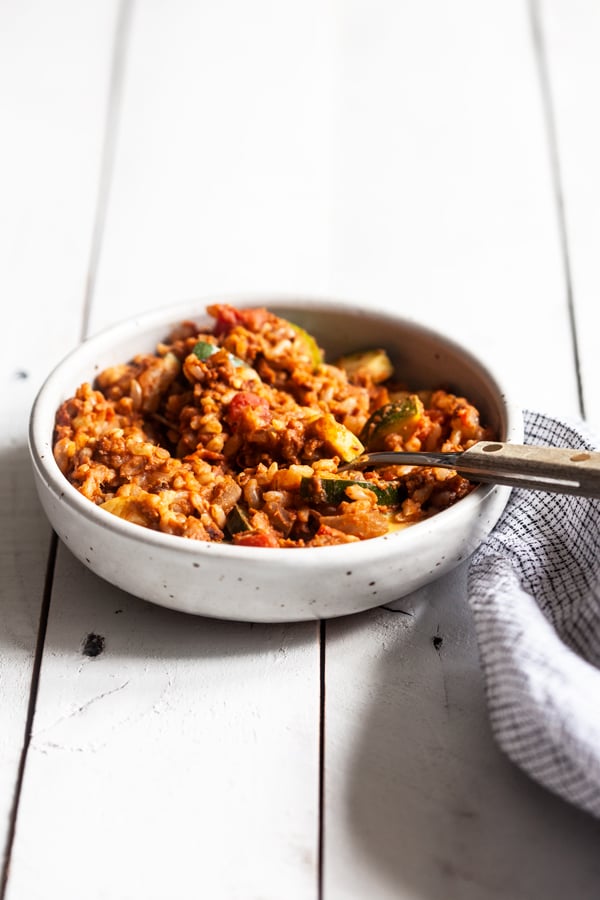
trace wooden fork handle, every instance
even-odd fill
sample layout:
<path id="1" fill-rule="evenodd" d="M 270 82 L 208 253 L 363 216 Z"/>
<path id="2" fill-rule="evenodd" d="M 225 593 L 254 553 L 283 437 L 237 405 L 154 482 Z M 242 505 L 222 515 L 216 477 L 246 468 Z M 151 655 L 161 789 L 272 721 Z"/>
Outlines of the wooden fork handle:
<path id="1" fill-rule="evenodd" d="M 477 443 L 457 457 L 455 467 L 460 473 L 476 480 L 543 490 L 600 498 L 600 452 L 581 450 L 484 441 Z"/>

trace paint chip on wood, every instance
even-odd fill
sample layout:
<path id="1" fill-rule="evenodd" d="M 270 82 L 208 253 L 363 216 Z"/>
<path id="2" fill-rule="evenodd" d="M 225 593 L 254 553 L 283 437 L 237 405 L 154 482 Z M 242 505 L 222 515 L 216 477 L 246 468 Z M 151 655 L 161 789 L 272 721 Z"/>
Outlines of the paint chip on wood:
<path id="1" fill-rule="evenodd" d="M 104 651 L 105 645 L 105 638 L 101 635 L 93 633 L 89 633 L 85 639 L 83 645 L 82 654 L 91 657 L 97 657 Z"/>

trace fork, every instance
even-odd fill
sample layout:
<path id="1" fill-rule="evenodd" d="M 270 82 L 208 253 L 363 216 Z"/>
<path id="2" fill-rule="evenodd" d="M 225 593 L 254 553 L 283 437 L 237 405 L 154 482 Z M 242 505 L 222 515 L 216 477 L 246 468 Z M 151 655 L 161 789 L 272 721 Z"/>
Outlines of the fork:
<path id="1" fill-rule="evenodd" d="M 418 452 L 396 451 L 368 452 L 339 467 L 338 471 L 396 465 L 439 467 L 452 469 L 471 480 L 552 492 L 600 498 L 600 453 L 585 450 L 496 442 L 479 441 L 465 451 L 455 452 Z"/>

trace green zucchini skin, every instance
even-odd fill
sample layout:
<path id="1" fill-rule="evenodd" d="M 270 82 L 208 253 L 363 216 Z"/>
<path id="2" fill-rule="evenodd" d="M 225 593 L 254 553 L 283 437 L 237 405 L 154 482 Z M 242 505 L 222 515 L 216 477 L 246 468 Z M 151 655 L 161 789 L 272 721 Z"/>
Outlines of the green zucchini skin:
<path id="1" fill-rule="evenodd" d="M 360 435 L 360 439 L 368 451 L 382 448 L 386 436 L 390 434 L 399 434 L 406 440 L 413 432 L 424 412 L 424 407 L 422 402 L 416 394 L 411 394 L 400 402 L 390 402 L 375 410 L 367 421 Z"/>
<path id="2" fill-rule="evenodd" d="M 219 347 L 208 342 L 202 341 L 198 341 L 192 349 L 192 353 L 199 359 L 203 361 L 207 359 L 219 350 Z"/>
<path id="3" fill-rule="evenodd" d="M 235 504 L 235 505 L 228 514 L 226 522 L 226 530 L 231 538 L 235 534 L 250 530 L 251 526 L 245 511 L 239 504 Z"/>
<path id="4" fill-rule="evenodd" d="M 216 353 L 222 348 L 209 342 L 203 341 L 198 341 L 192 349 L 192 352 L 199 360 L 204 361 Z M 248 367 L 246 363 L 231 353 L 228 353 L 227 356 L 235 367 Z"/>
<path id="5" fill-rule="evenodd" d="M 311 359 L 314 371 L 323 363 L 323 352 L 314 337 L 304 329 L 290 320 L 284 320 L 294 331 L 305 347 Z"/>
<path id="6" fill-rule="evenodd" d="M 370 481 L 345 478 L 333 475 L 314 476 L 301 478 L 300 494 L 303 499 L 317 504 L 336 505 L 349 499 L 345 491 L 350 487 L 357 485 L 362 488 L 370 490 L 376 495 L 378 506 L 393 506 L 398 505 L 403 496 L 403 490 L 398 482 L 390 482 L 388 486 L 384 487 L 379 486 Z"/>

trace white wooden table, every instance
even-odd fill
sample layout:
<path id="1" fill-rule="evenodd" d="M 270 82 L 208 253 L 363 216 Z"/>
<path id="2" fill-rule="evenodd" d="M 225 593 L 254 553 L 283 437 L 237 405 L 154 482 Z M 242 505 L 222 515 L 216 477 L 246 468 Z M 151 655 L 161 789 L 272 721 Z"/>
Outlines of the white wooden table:
<path id="1" fill-rule="evenodd" d="M 279 292 L 378 300 L 463 336 L 513 379 L 525 407 L 600 421 L 598 301 L 600 294 L 600 125 L 600 5 L 594 0 L 423 0 L 223 0 L 219 3 L 178 0 L 5 0 L 0 6 L 0 283 L 2 325 L 0 683 L 0 838 L 3 848 L 2 900 L 101 900 L 208 898 L 212 900 L 447 900 L 597 898 L 600 894 L 600 823 L 550 795 L 509 764 L 492 741 L 462 569 L 397 605 L 339 621 L 270 627 L 203 620 L 154 607 L 97 579 L 54 540 L 35 496 L 25 443 L 30 404 L 47 371 L 80 339 L 130 314 L 184 299 L 230 293 Z M 90 634 L 104 638 L 102 654 L 84 652 Z"/>

